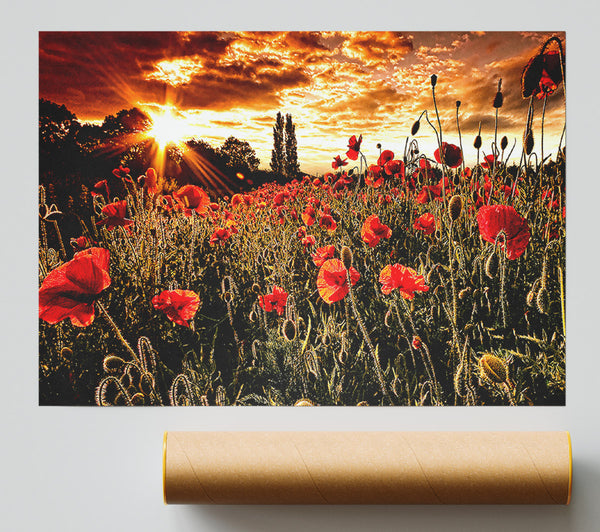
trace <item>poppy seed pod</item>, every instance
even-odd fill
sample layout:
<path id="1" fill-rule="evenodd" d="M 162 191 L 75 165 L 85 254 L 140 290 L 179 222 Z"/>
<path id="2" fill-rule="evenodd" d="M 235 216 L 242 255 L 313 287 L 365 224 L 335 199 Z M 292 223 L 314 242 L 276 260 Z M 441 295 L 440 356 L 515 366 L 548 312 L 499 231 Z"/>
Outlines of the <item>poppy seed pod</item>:
<path id="1" fill-rule="evenodd" d="M 451 220 L 456 221 L 459 217 L 461 213 L 463 205 L 463 201 L 461 195 L 454 195 L 450 200 L 448 206 L 448 212 Z"/>
<path id="2" fill-rule="evenodd" d="M 345 268 L 348 270 L 351 268 L 353 261 L 353 256 L 352 252 L 349 247 L 345 246 L 343 246 L 341 250 L 341 258 Z"/>
<path id="3" fill-rule="evenodd" d="M 293 405 L 296 406 L 300 407 L 307 406 L 314 406 L 314 404 L 311 400 L 304 398 L 300 399 Z"/>
<path id="4" fill-rule="evenodd" d="M 508 144 L 508 140 L 506 136 L 503 136 L 501 140 L 501 148 L 503 151 L 507 148 Z"/>
<path id="5" fill-rule="evenodd" d="M 459 101 L 458 99 L 456 102 L 456 108 L 458 109 L 460 107 L 461 103 L 460 99 Z"/>
<path id="6" fill-rule="evenodd" d="M 125 360 L 120 357 L 113 355 L 109 355 L 104 358 L 103 364 L 103 368 L 106 373 L 120 373 L 123 369 L 125 365 Z"/>
<path id="7" fill-rule="evenodd" d="M 491 279 L 495 277 L 498 271 L 499 265 L 499 259 L 497 254 L 494 250 L 489 256 L 485 264 L 485 272 L 487 276 Z"/>
<path id="8" fill-rule="evenodd" d="M 411 135 L 414 136 L 416 135 L 419 130 L 420 126 L 420 120 L 418 120 L 414 122 L 414 123 L 411 130 Z"/>
<path id="9" fill-rule="evenodd" d="M 438 75 L 433 74 L 431 77 L 431 85 L 433 89 L 436 86 L 438 77 L 436 76 Z"/>
<path id="10" fill-rule="evenodd" d="M 485 354 L 480 358 L 479 363 L 480 374 L 483 379 L 488 380 L 494 383 L 499 384 L 504 383 L 508 381 L 508 369 L 504 361 L 498 357 L 490 354 Z"/>
<path id="11" fill-rule="evenodd" d="M 296 326 L 295 324 L 292 320 L 286 319 L 282 327 L 283 336 L 284 336 L 286 340 L 291 341 L 296 337 Z"/>
<path id="12" fill-rule="evenodd" d="M 473 145 L 475 148 L 475 149 L 479 150 L 481 148 L 482 144 L 482 140 L 481 135 L 477 135 L 475 138 Z"/>
<path id="13" fill-rule="evenodd" d="M 547 314 L 549 308 L 549 304 L 550 304 L 548 291 L 545 287 L 541 287 L 539 291 L 536 298 L 536 302 L 537 310 L 542 314 Z"/>
<path id="14" fill-rule="evenodd" d="M 497 109 L 497 108 L 501 108 L 503 104 L 503 95 L 501 91 L 498 91 L 495 96 L 494 100 L 493 101 L 493 107 Z"/>
<path id="15" fill-rule="evenodd" d="M 533 133 L 532 129 L 528 128 L 525 133 L 523 142 L 525 153 L 528 155 L 530 155 L 533 149 L 534 145 L 534 140 Z"/>

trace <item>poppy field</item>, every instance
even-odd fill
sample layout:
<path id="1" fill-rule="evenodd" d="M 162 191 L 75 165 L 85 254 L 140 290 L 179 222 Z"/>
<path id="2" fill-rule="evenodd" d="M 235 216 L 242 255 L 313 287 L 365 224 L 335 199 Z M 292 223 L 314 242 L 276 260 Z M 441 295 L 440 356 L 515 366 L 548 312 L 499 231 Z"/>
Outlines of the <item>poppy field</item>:
<path id="1" fill-rule="evenodd" d="M 422 111 L 402 146 L 379 145 L 379 158 L 368 161 L 361 150 L 364 143 L 377 143 L 357 132 L 340 135 L 340 153 L 332 153 L 320 175 L 302 175 L 288 182 L 271 182 L 225 197 L 192 183 L 167 191 L 167 177 L 151 167 L 138 177 L 123 163 L 84 196 L 93 215 L 79 218 L 80 236 L 66 241 L 61 233 L 61 217 L 40 185 L 39 352 L 40 404 L 99 405 L 366 405 L 561 405 L 565 403 L 565 146 L 549 155 L 543 153 L 543 129 L 534 131 L 529 115 L 524 121 L 522 142 L 510 142 L 500 131 L 467 139 L 458 128 L 443 131 L 434 111 Z M 531 108 L 545 104 L 547 98 L 563 98 L 564 66 L 563 50 L 544 48 L 524 66 L 521 91 Z M 438 149 L 422 153 L 415 137 L 422 127 L 434 131 Z M 490 98 L 490 115 L 502 113 L 503 97 L 501 84 Z M 477 148 L 477 162 L 468 166 L 463 158 L 463 144 Z M 435 104 L 437 76 L 432 74 L 430 89 Z"/>

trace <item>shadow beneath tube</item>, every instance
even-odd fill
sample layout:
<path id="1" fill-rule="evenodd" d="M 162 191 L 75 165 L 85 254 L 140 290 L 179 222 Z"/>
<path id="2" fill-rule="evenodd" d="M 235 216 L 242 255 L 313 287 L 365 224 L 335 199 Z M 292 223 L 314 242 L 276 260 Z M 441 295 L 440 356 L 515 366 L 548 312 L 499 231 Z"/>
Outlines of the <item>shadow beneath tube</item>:
<path id="1" fill-rule="evenodd" d="M 190 530 L 265 532 L 270 531 L 301 532 L 323 530 L 341 530 L 348 532 L 412 530 L 422 532 L 434 531 L 455 532 L 470 530 L 492 532 L 530 532 L 538 530 L 550 531 L 595 531 L 600 519 L 600 505 L 598 499 L 598 481 L 600 474 L 592 464 L 586 464 L 574 460 L 572 499 L 570 506 L 556 505 L 400 505 L 393 506 L 327 505 L 277 505 L 237 506 L 233 505 L 195 506 L 173 506 L 168 508 L 176 513 L 179 524 L 183 521 Z"/>

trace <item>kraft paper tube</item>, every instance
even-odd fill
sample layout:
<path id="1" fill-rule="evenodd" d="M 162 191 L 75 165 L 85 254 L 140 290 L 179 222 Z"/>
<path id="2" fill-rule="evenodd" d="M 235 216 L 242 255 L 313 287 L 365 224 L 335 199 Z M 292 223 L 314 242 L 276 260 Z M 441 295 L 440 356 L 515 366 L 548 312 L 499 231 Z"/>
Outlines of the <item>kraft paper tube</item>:
<path id="1" fill-rule="evenodd" d="M 164 437 L 163 470 L 165 503 L 220 504 L 569 504 L 572 472 L 570 436 L 567 432 L 167 432 Z"/>

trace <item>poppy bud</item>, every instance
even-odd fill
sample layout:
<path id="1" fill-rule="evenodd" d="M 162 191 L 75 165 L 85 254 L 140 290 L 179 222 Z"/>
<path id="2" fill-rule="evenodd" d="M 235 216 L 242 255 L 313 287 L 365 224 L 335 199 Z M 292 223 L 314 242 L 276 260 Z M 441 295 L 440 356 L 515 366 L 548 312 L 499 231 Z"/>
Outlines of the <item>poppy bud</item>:
<path id="1" fill-rule="evenodd" d="M 545 314 L 548 312 L 549 304 L 549 295 L 547 289 L 543 286 L 539 291 L 536 298 L 536 304 L 537 308 L 540 313 Z"/>
<path id="2" fill-rule="evenodd" d="M 253 283 L 251 290 L 255 293 L 257 294 L 260 293 L 261 289 L 259 284 L 257 283 Z"/>
<path id="3" fill-rule="evenodd" d="M 529 291 L 526 297 L 526 303 L 529 307 L 533 307 L 535 303 L 536 296 L 536 292 L 532 289 L 533 290 Z"/>
<path id="4" fill-rule="evenodd" d="M 379 143 L 377 143 L 376 147 L 377 149 L 381 149 L 382 145 Z"/>
<path id="5" fill-rule="evenodd" d="M 460 107 L 461 103 L 461 101 L 457 100 L 456 103 L 456 108 L 458 109 Z"/>
<path id="6" fill-rule="evenodd" d="M 422 341 L 420 337 L 418 336 L 413 336 L 412 343 L 412 347 L 416 350 L 420 350 L 422 346 Z"/>
<path id="7" fill-rule="evenodd" d="M 286 319 L 282 327 L 283 336 L 284 336 L 286 340 L 290 341 L 294 340 L 294 339 L 296 335 L 296 326 L 295 324 L 292 320 Z"/>
<path id="8" fill-rule="evenodd" d="M 226 303 L 230 303 L 233 299 L 233 296 L 231 292 L 228 291 L 223 294 L 223 298 Z"/>
<path id="9" fill-rule="evenodd" d="M 347 360 L 348 356 L 347 352 L 343 347 L 338 354 L 337 358 L 338 358 L 339 363 L 343 365 Z"/>
<path id="10" fill-rule="evenodd" d="M 352 252 L 349 247 L 345 246 L 343 246 L 341 250 L 341 258 L 345 268 L 348 270 L 351 268 L 353 261 L 353 256 Z"/>
<path id="11" fill-rule="evenodd" d="M 494 250 L 489 256 L 485 264 L 485 272 L 487 276 L 491 279 L 495 277 L 498 271 L 499 265 L 499 260 L 498 256 Z"/>
<path id="12" fill-rule="evenodd" d="M 307 406 L 314 406 L 314 404 L 311 400 L 304 398 L 300 399 L 293 405 L 296 406 L 300 407 Z"/>
<path id="13" fill-rule="evenodd" d="M 117 356 L 112 355 L 108 355 L 108 356 L 104 358 L 103 364 L 103 368 L 106 373 L 117 373 L 121 371 L 125 365 L 125 360 Z"/>
<path id="14" fill-rule="evenodd" d="M 143 394 L 138 392 L 131 397 L 131 402 L 132 404 L 137 406 L 144 405 L 145 401 L 144 396 Z"/>
<path id="15" fill-rule="evenodd" d="M 503 95 L 501 91 L 498 91 L 495 96 L 494 100 L 493 101 L 493 107 L 497 109 L 497 108 L 501 108 L 503 104 Z"/>
<path id="16" fill-rule="evenodd" d="M 458 297 L 460 300 L 464 300 L 468 295 L 470 291 L 470 287 L 469 289 L 468 287 L 463 289 L 459 292 Z"/>
<path id="17" fill-rule="evenodd" d="M 357 406 L 369 406 L 369 403 L 366 401 L 359 401 L 361 402 L 357 403 Z"/>
<path id="18" fill-rule="evenodd" d="M 389 328 L 391 324 L 392 314 L 392 308 L 389 308 L 385 315 L 384 320 L 384 325 Z"/>
<path id="19" fill-rule="evenodd" d="M 481 135 L 477 135 L 475 138 L 473 146 L 477 149 L 479 150 L 481 148 L 482 144 L 482 140 Z"/>
<path id="20" fill-rule="evenodd" d="M 508 140 L 506 136 L 503 136 L 501 140 L 501 148 L 503 151 L 507 148 L 508 144 Z"/>
<path id="21" fill-rule="evenodd" d="M 414 136 L 416 135 L 419 130 L 420 126 L 420 120 L 418 120 L 414 122 L 414 123 L 411 130 L 411 135 Z"/>
<path id="22" fill-rule="evenodd" d="M 508 369 L 504 361 L 498 357 L 490 354 L 485 354 L 480 358 L 479 363 L 480 374 L 483 379 L 498 384 L 504 383 L 508 381 Z"/>
<path id="23" fill-rule="evenodd" d="M 524 146 L 525 154 L 530 155 L 532 151 L 534 146 L 534 141 L 533 132 L 529 127 L 526 131 L 523 142 Z"/>
<path id="24" fill-rule="evenodd" d="M 461 213 L 463 205 L 463 201 L 461 195 L 454 195 L 450 200 L 448 206 L 448 210 L 451 221 L 456 221 L 459 217 Z"/>
<path id="25" fill-rule="evenodd" d="M 69 359 L 73 354 L 73 352 L 70 348 L 66 347 L 63 347 L 61 350 L 60 354 L 61 358 Z"/>
<path id="26" fill-rule="evenodd" d="M 431 77 L 431 85 L 433 89 L 436 86 L 437 82 L 437 75 L 433 74 Z"/>

